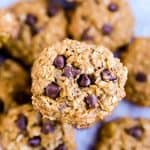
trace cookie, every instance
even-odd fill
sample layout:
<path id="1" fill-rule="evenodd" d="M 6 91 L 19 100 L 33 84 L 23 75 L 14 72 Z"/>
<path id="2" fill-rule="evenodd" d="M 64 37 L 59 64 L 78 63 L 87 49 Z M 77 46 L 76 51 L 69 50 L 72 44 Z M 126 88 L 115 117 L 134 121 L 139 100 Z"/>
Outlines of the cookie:
<path id="1" fill-rule="evenodd" d="M 0 55 L 0 113 L 7 111 L 9 108 L 15 106 L 16 104 L 20 105 L 28 102 L 30 96 L 29 93 L 29 77 L 27 73 L 22 66 L 21 66 L 12 60 L 3 56 L 4 55 Z"/>
<path id="2" fill-rule="evenodd" d="M 124 53 L 123 58 L 122 57 L 124 63 L 127 67 L 129 72 L 127 84 L 126 85 L 127 99 L 139 105 L 145 106 L 149 106 L 150 107 L 150 66 L 150 38 L 143 38 L 138 37 L 131 43 L 127 51 Z"/>
<path id="3" fill-rule="evenodd" d="M 107 47 L 114 51 L 116 50 L 116 48 L 120 47 L 128 43 L 129 43 L 130 40 L 133 34 L 134 26 L 134 18 L 131 11 L 130 7 L 126 1 L 127 0 L 85 0 L 87 1 L 82 1 L 82 3 L 76 7 L 75 11 L 72 13 L 71 22 L 69 26 L 69 31 L 73 39 L 79 40 L 92 43 L 97 44 L 97 45 L 102 44 Z"/>
<path id="4" fill-rule="evenodd" d="M 19 27 L 19 24 L 15 15 L 10 11 L 6 9 L 5 11 L 5 9 L 1 9 L 0 12 L 0 47 L 5 43 L 6 43 L 9 38 L 11 37 L 15 38 L 17 35 Z"/>
<path id="5" fill-rule="evenodd" d="M 32 95 L 33 103 L 34 107 L 41 112 L 43 116 L 52 120 L 62 120 L 67 123 L 71 124 L 79 128 L 84 128 L 88 127 L 102 119 L 106 116 L 111 113 L 111 112 L 122 98 L 125 96 L 124 87 L 127 77 L 127 69 L 120 63 L 119 59 L 114 58 L 112 53 L 106 48 L 102 46 L 88 45 L 88 44 L 72 40 L 64 40 L 63 42 L 59 42 L 50 47 L 45 49 L 34 63 L 32 71 Z"/>
<path id="6" fill-rule="evenodd" d="M 13 6 L 11 9 L 15 14 L 19 22 L 19 31 L 17 35 L 17 38 L 12 38 L 7 44 L 10 53 L 15 57 L 20 59 L 25 63 L 31 65 L 36 57 L 46 46 L 50 45 L 55 42 L 58 41 L 63 40 L 66 35 L 66 26 L 67 22 L 63 11 L 57 4 L 54 0 L 49 1 L 45 0 L 33 0 L 29 2 L 25 2 L 27 1 L 20 2 Z"/>
<path id="7" fill-rule="evenodd" d="M 150 120 L 142 119 L 135 119 L 123 118 L 121 119 L 107 123 L 101 128 L 100 133 L 100 138 L 98 142 L 98 145 L 96 150 L 123 150 L 121 149 L 126 150 L 149 150 L 150 148 L 150 141 L 149 143 L 150 135 Z"/>
<path id="8" fill-rule="evenodd" d="M 17 107 L 9 111 L 7 115 L 3 116 L 0 127 L 0 135 L 1 139 L 0 144 L 2 148 L 9 150 L 34 150 L 32 149 L 41 150 L 75 150 L 74 134 L 74 130 L 70 126 L 66 124 L 62 124 L 58 122 L 51 121 L 44 119 L 42 119 L 40 113 L 34 111 L 32 107 L 33 106 L 26 105 L 25 106 Z"/>

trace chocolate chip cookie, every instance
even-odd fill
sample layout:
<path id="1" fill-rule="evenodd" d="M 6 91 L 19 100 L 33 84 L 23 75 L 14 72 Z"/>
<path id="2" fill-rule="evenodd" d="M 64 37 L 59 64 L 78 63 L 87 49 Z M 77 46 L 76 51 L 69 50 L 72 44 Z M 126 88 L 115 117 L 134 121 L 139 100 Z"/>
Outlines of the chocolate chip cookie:
<path id="1" fill-rule="evenodd" d="M 6 9 L 5 11 L 5 9 L 1 9 L 0 12 L 0 47 L 5 43 L 7 42 L 10 37 L 11 37 L 15 38 L 17 35 L 19 27 L 19 24 L 15 15 L 10 11 Z"/>
<path id="2" fill-rule="evenodd" d="M 134 18 L 132 14 L 131 10 L 126 0 L 85 0 L 87 1 L 82 1 L 82 3 L 76 7 L 75 11 L 73 12 L 71 22 L 69 26 L 69 30 L 72 37 L 75 39 L 87 42 L 91 42 L 97 44 L 102 44 L 107 47 L 114 51 L 117 48 L 129 43 L 130 40 L 132 36 L 134 27 Z"/>
<path id="3" fill-rule="evenodd" d="M 63 40 L 66 35 L 66 26 L 67 22 L 63 11 L 57 4 L 55 0 L 32 0 L 30 1 L 25 1 L 17 3 L 15 6 L 12 6 L 11 11 L 13 11 L 15 14 L 19 22 L 19 30 L 17 36 L 17 38 L 13 38 L 6 44 L 9 48 L 9 52 L 15 57 L 19 58 L 20 59 L 25 63 L 30 65 L 41 51 L 47 46 L 50 45 L 55 42 L 58 41 Z"/>
<path id="4" fill-rule="evenodd" d="M 29 102 L 30 93 L 29 90 L 29 77 L 26 71 L 18 64 L 12 60 L 2 55 L 0 55 L 0 113 L 7 111 L 9 108 L 17 104 L 19 105 L 22 104 Z"/>
<path id="5" fill-rule="evenodd" d="M 34 150 L 32 149 L 41 150 L 75 150 L 74 134 L 74 130 L 70 126 L 66 124 L 62 124 L 58 122 L 50 121 L 42 118 L 40 114 L 40 113 L 34 111 L 32 107 L 33 106 L 26 105 L 24 106 L 14 108 L 11 110 L 9 110 L 8 114 L 2 117 L 0 128 L 0 138 L 1 136 L 0 144 L 1 148 L 3 148 L 9 150 Z"/>
<path id="6" fill-rule="evenodd" d="M 128 49 L 124 54 L 123 57 L 123 61 L 126 66 L 127 66 L 129 73 L 128 79 L 126 87 L 127 97 L 127 99 L 137 104 L 144 106 L 149 106 L 150 108 L 150 51 L 150 38 L 143 38 L 138 37 L 131 43 Z"/>
<path id="7" fill-rule="evenodd" d="M 119 59 L 113 57 L 113 54 L 106 48 L 102 46 L 88 45 L 88 44 L 72 40 L 64 40 L 63 42 L 59 42 L 50 47 L 45 49 L 34 63 L 32 71 L 32 81 L 33 104 L 35 108 L 41 112 L 43 116 L 52 120 L 62 120 L 67 123 L 71 124 L 79 128 L 83 128 L 88 127 L 98 121 L 102 119 L 112 111 L 121 99 L 125 96 L 124 87 L 127 77 L 127 69 L 120 63 Z"/>
<path id="8" fill-rule="evenodd" d="M 96 150 L 137 150 L 149 150 L 150 148 L 150 141 L 149 143 L 150 135 L 150 120 L 142 119 L 135 119 L 123 118 L 121 119 L 107 123 L 101 128 L 100 133 L 100 137 L 98 145 Z"/>

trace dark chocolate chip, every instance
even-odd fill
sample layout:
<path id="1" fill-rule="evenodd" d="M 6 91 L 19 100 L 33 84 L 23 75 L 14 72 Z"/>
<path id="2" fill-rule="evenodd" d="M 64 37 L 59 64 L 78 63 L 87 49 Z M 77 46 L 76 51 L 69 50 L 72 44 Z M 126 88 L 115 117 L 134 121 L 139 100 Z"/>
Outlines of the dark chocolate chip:
<path id="1" fill-rule="evenodd" d="M 44 120 L 42 123 L 41 132 L 45 134 L 47 134 L 54 131 L 54 129 L 55 129 L 53 124 L 48 120 Z"/>
<path id="2" fill-rule="evenodd" d="M 21 130 L 26 130 L 28 122 L 28 121 L 27 117 L 23 114 L 19 114 L 17 119 L 16 122 L 17 127 Z"/>
<path id="3" fill-rule="evenodd" d="M 86 105 L 87 103 L 88 108 L 95 108 L 98 101 L 98 97 L 95 95 L 90 95 L 86 97 L 85 99 Z"/>
<path id="4" fill-rule="evenodd" d="M 47 13 L 49 17 L 51 17 L 56 16 L 60 9 L 60 5 L 59 7 L 60 4 L 55 0 L 49 0 L 48 3 L 48 8 Z"/>
<path id="5" fill-rule="evenodd" d="M 134 127 L 127 129 L 125 129 L 126 132 L 133 137 L 139 140 L 142 136 L 144 131 L 144 129 L 140 126 L 134 126 Z"/>
<path id="6" fill-rule="evenodd" d="M 77 82 L 78 82 L 79 86 L 82 87 L 88 87 L 91 83 L 90 77 L 86 74 L 84 74 L 80 75 L 80 76 Z"/>
<path id="7" fill-rule="evenodd" d="M 34 26 L 37 22 L 38 21 L 37 17 L 31 14 L 28 14 L 26 17 L 25 23 L 30 26 Z"/>
<path id="8" fill-rule="evenodd" d="M 60 5 L 66 10 L 72 10 L 76 8 L 77 4 L 77 2 L 76 2 L 72 0 L 73 1 L 65 0 L 56 0 L 59 1 Z"/>
<path id="9" fill-rule="evenodd" d="M 108 6 L 109 11 L 114 12 L 118 10 L 118 5 L 115 3 L 110 3 Z"/>
<path id="10" fill-rule="evenodd" d="M 81 40 L 84 41 L 93 41 L 93 39 L 94 39 L 92 35 L 89 35 L 90 28 L 86 28 L 83 32 L 81 36 Z"/>
<path id="11" fill-rule="evenodd" d="M 139 82 L 146 82 L 147 81 L 147 77 L 146 74 L 142 73 L 143 72 L 138 72 L 135 76 L 136 80 Z"/>
<path id="12" fill-rule="evenodd" d="M 41 137 L 39 136 L 35 136 L 33 137 L 28 139 L 28 145 L 32 147 L 36 147 L 40 146 L 41 142 Z"/>
<path id="13" fill-rule="evenodd" d="M 0 113 L 3 113 L 4 111 L 4 103 L 0 98 Z"/>
<path id="14" fill-rule="evenodd" d="M 105 69 L 101 72 L 101 76 L 102 80 L 107 81 L 113 81 L 117 80 L 117 77 L 110 71 L 108 70 L 110 69 Z"/>
<path id="15" fill-rule="evenodd" d="M 74 67 L 70 66 L 66 66 L 64 69 L 64 76 L 68 77 L 69 79 L 69 77 L 76 78 L 77 76 L 80 72 L 80 70 Z"/>
<path id="16" fill-rule="evenodd" d="M 60 92 L 60 88 L 56 83 L 52 83 L 48 85 L 45 89 L 45 95 L 53 99 L 55 99 L 59 96 Z"/>
<path id="17" fill-rule="evenodd" d="M 109 24 L 104 24 L 102 27 L 102 33 L 105 35 L 110 35 L 112 33 L 113 29 L 113 27 Z"/>
<path id="18" fill-rule="evenodd" d="M 60 144 L 57 148 L 54 149 L 56 150 L 67 150 L 66 146 L 64 144 Z"/>
<path id="19" fill-rule="evenodd" d="M 58 55 L 55 59 L 53 64 L 54 64 L 55 67 L 59 69 L 63 69 L 65 65 L 66 61 L 65 62 L 65 57 L 61 55 Z"/>

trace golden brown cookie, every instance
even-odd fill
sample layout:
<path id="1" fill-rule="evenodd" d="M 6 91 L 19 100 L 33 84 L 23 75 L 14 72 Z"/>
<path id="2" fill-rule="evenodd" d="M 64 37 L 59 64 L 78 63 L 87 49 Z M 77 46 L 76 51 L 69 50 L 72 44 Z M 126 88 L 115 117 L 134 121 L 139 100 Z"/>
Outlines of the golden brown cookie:
<path id="1" fill-rule="evenodd" d="M 79 5 L 78 5 L 72 15 L 71 20 L 69 27 L 70 34 L 73 36 L 73 39 L 84 41 L 97 44 L 97 45 L 102 44 L 107 47 L 114 51 L 116 50 L 116 48 L 120 47 L 128 43 L 129 43 L 130 40 L 132 36 L 134 27 L 134 19 L 129 5 L 126 0 L 86 0 L 81 2 L 83 3 Z"/>
<path id="2" fill-rule="evenodd" d="M 139 105 L 145 106 L 149 106 L 150 108 L 150 38 L 146 38 L 138 37 L 140 38 L 136 38 L 130 45 L 127 51 L 127 52 L 124 53 L 123 57 L 123 61 L 124 63 L 127 67 L 129 72 L 127 84 L 126 85 L 127 99 Z"/>
<path id="3" fill-rule="evenodd" d="M 52 0 L 48 2 L 48 0 L 33 0 L 26 2 L 27 1 L 20 2 L 13 6 L 12 7 L 11 9 L 15 14 L 19 22 L 19 31 L 17 35 L 17 38 L 13 38 L 6 44 L 9 48 L 9 52 L 15 57 L 19 58 L 20 59 L 27 64 L 32 64 L 34 60 L 41 51 L 44 48 L 54 43 L 63 39 L 66 35 L 66 26 L 67 22 L 63 11 L 57 4 L 54 0 Z"/>
<path id="4" fill-rule="evenodd" d="M 100 137 L 96 150 L 149 150 L 150 148 L 150 141 L 149 143 L 150 135 L 150 120 L 144 119 L 135 119 L 123 118 L 121 119 L 104 124 L 104 125 L 100 130 Z"/>
<path id="5" fill-rule="evenodd" d="M 30 98 L 29 92 L 29 77 L 26 71 L 18 64 L 12 60 L 4 57 L 5 56 L 0 55 L 0 113 L 7 111 L 9 108 L 17 104 L 20 105 L 29 102 L 29 96 Z"/>
<path id="6" fill-rule="evenodd" d="M 127 69 L 121 64 L 119 59 L 113 57 L 113 54 L 109 50 L 102 46 L 98 47 L 94 45 L 90 45 L 76 41 L 70 40 L 64 40 L 63 42 L 57 43 L 50 47 L 45 49 L 40 55 L 35 62 L 33 66 L 32 73 L 32 81 L 33 104 L 36 109 L 41 112 L 43 116 L 52 120 L 62 120 L 67 123 L 74 125 L 79 128 L 83 128 L 88 127 L 102 119 L 106 116 L 111 113 L 111 112 L 122 98 L 125 96 L 124 87 L 127 77 Z"/>
<path id="7" fill-rule="evenodd" d="M 33 106 L 26 105 L 24 106 L 14 108 L 11 110 L 4 116 L 2 118 L 0 126 L 0 136 L 1 140 L 0 141 L 0 149 L 3 148 L 7 150 L 75 150 L 74 131 L 70 126 L 66 124 L 62 124 L 58 122 L 51 121 L 44 119 L 42 119 L 40 113 L 34 111 L 32 107 Z"/>
<path id="8" fill-rule="evenodd" d="M 1 9 L 0 12 L 0 47 L 7 42 L 10 37 L 16 38 L 15 37 L 17 36 L 19 28 L 19 24 L 17 19 L 15 15 L 10 11 L 6 9 L 5 11 L 5 9 Z"/>

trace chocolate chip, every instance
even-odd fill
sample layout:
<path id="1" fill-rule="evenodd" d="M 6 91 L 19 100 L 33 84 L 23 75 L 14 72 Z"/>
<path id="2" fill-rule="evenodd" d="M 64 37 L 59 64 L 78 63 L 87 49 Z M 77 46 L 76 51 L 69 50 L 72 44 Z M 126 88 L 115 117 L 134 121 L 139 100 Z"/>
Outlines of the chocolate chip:
<path id="1" fill-rule="evenodd" d="M 135 76 L 136 80 L 140 82 L 146 82 L 147 81 L 147 77 L 144 73 L 140 72 L 138 72 Z"/>
<path id="2" fill-rule="evenodd" d="M 93 36 L 89 35 L 90 28 L 86 28 L 83 32 L 81 36 L 81 40 L 84 41 L 93 41 Z"/>
<path id="3" fill-rule="evenodd" d="M 66 0 L 56 0 L 59 1 L 62 7 L 66 10 L 72 10 L 76 8 L 77 4 L 78 3 L 73 0 L 72 1 Z"/>
<path id="4" fill-rule="evenodd" d="M 142 127 L 140 126 L 134 126 L 134 127 L 127 129 L 124 130 L 130 135 L 139 140 L 142 136 L 144 131 Z"/>
<path id="5" fill-rule="evenodd" d="M 66 146 L 64 144 L 60 144 L 57 148 L 54 149 L 56 150 L 67 150 Z"/>
<path id="6" fill-rule="evenodd" d="M 97 103 L 98 99 L 96 95 L 90 95 L 86 97 L 85 99 L 86 105 L 87 103 L 88 108 L 95 108 Z"/>
<path id="7" fill-rule="evenodd" d="M 108 6 L 109 11 L 114 12 L 118 10 L 118 5 L 115 3 L 110 3 Z"/>
<path id="8" fill-rule="evenodd" d="M 3 113 L 4 111 L 4 103 L 0 98 L 0 113 Z"/>
<path id="9" fill-rule="evenodd" d="M 107 69 L 105 69 L 101 72 L 101 76 L 102 80 L 107 81 L 113 81 L 117 80 L 117 77 L 111 72 Z"/>
<path id="10" fill-rule="evenodd" d="M 58 55 L 55 59 L 53 64 L 54 64 L 55 67 L 59 69 L 63 69 L 65 65 L 66 61 L 65 62 L 65 57 L 61 55 Z"/>
<path id="11" fill-rule="evenodd" d="M 66 66 L 64 69 L 64 76 L 68 77 L 69 79 L 69 77 L 76 78 L 76 77 L 80 72 L 80 70 L 74 67 L 70 66 Z"/>
<path id="12" fill-rule="evenodd" d="M 88 87 L 91 83 L 91 81 L 88 75 L 87 74 L 84 74 L 80 75 L 80 76 L 77 82 L 78 82 L 79 86 L 82 87 Z"/>
<path id="13" fill-rule="evenodd" d="M 38 18 L 37 20 L 37 17 L 31 14 L 27 14 L 26 18 L 25 23 L 30 26 L 34 26 L 37 22 Z"/>
<path id="14" fill-rule="evenodd" d="M 48 8 L 47 13 L 49 17 L 51 17 L 56 16 L 60 9 L 59 3 L 57 2 L 55 1 L 57 0 L 49 0 L 48 3 Z"/>
<path id="15" fill-rule="evenodd" d="M 109 24 L 104 24 L 102 28 L 102 33 L 105 35 L 110 35 L 112 33 L 113 29 L 111 25 Z"/>
<path id="16" fill-rule="evenodd" d="M 16 124 L 19 129 L 22 130 L 26 130 L 26 129 L 28 122 L 27 117 L 23 114 L 19 114 L 18 117 L 17 121 L 16 119 Z"/>
<path id="17" fill-rule="evenodd" d="M 60 92 L 60 88 L 56 83 L 52 83 L 48 85 L 45 89 L 45 95 L 53 99 L 55 99 L 59 96 Z"/>
<path id="18" fill-rule="evenodd" d="M 45 134 L 47 134 L 54 131 L 54 125 L 48 120 L 44 120 L 42 123 L 41 132 Z"/>
<path id="19" fill-rule="evenodd" d="M 28 139 L 28 145 L 32 147 L 36 147 L 40 146 L 41 142 L 41 137 L 39 136 L 35 136 L 33 137 Z"/>

